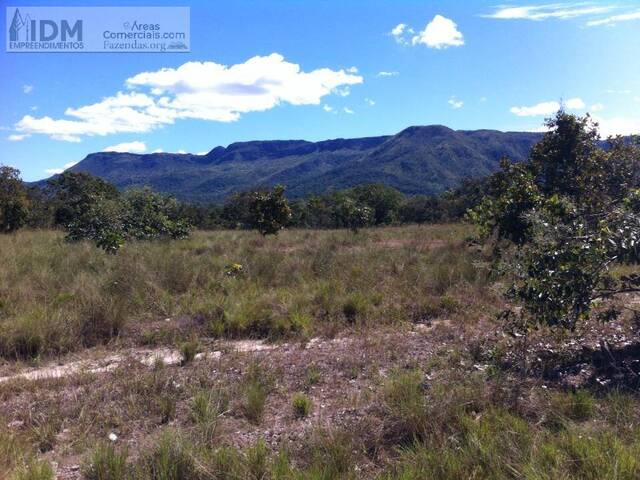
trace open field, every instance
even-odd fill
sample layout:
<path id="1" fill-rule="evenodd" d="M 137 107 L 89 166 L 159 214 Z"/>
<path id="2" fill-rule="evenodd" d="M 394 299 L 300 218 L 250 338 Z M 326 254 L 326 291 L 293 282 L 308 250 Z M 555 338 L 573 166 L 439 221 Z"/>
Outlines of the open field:
<path id="1" fill-rule="evenodd" d="M 613 323 L 586 322 L 574 333 L 535 332 L 526 344 L 506 334 L 497 315 L 506 305 L 501 293 L 506 286 L 489 277 L 488 258 L 481 249 L 465 240 L 473 231 L 462 224 L 366 229 L 357 234 L 347 231 L 288 230 L 271 239 L 246 231 L 197 232 L 186 241 L 129 243 L 116 255 L 108 255 L 87 243 L 67 244 L 60 233 L 22 231 L 0 239 L 0 478 L 131 479 L 426 479 L 430 478 L 635 479 L 640 477 L 640 404 L 637 394 L 637 326 L 625 316 Z M 599 345 L 602 338 L 611 346 L 604 352 Z"/>

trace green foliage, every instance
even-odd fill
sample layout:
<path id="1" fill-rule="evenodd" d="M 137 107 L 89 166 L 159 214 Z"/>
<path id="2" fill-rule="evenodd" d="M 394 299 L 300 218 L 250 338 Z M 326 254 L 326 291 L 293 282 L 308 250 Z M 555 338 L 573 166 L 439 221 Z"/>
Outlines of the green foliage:
<path id="1" fill-rule="evenodd" d="M 123 200 L 125 204 L 125 214 L 123 219 L 124 229 L 128 237 L 140 240 L 146 240 L 166 237 L 176 239 L 186 238 L 189 234 L 190 226 L 186 218 L 181 217 L 180 205 L 174 198 L 156 193 L 146 187 L 145 189 L 126 190 Z"/>
<path id="2" fill-rule="evenodd" d="M 191 227 L 181 207 L 174 198 L 155 193 L 148 189 L 131 190 L 122 195 L 111 185 L 98 178 L 82 173 L 66 172 L 50 181 L 50 188 L 57 208 L 55 212 L 56 222 L 66 228 L 68 232 L 67 239 L 73 241 L 88 239 L 94 241 L 97 246 L 109 253 L 116 253 L 127 239 L 146 240 L 164 238 L 178 239 L 187 237 Z"/>
<path id="3" fill-rule="evenodd" d="M 29 209 L 29 200 L 27 195 L 27 191 L 22 182 L 19 171 L 12 167 L 0 165 L 0 233 L 10 233 L 22 227 L 26 222 Z"/>
<path id="4" fill-rule="evenodd" d="M 620 260 L 637 261 L 637 247 L 640 243 L 640 212 L 637 201 L 639 181 L 636 173 L 640 165 L 640 150 L 617 139 L 610 140 L 607 150 L 600 147 L 597 130 L 588 117 L 578 118 L 561 111 L 546 123 L 550 130 L 532 150 L 529 162 L 515 165 L 503 161 L 502 170 L 490 179 L 487 199 L 469 213 L 486 238 L 493 232 L 498 239 L 511 240 L 517 247 L 513 252 L 507 251 L 502 261 L 516 278 L 509 292 L 510 297 L 523 303 L 529 316 L 509 314 L 514 324 L 522 329 L 529 321 L 572 328 L 590 313 L 596 300 L 607 299 L 624 292 L 640 291 L 640 276 L 633 275 L 617 279 L 610 271 Z M 610 309 L 601 313 L 603 318 L 614 318 L 618 312 Z"/>
<path id="5" fill-rule="evenodd" d="M 295 417 L 299 419 L 307 417 L 311 413 L 312 405 L 311 399 L 304 393 L 299 392 L 293 395 L 292 402 L 292 406 L 293 412 Z"/>
<path id="6" fill-rule="evenodd" d="M 257 191 L 252 194 L 250 206 L 251 216 L 251 224 L 255 228 L 263 235 L 276 234 L 287 225 L 291 217 L 291 210 L 287 200 L 284 195 L 284 187 L 280 185 L 276 185 L 272 190 L 266 191 Z"/>

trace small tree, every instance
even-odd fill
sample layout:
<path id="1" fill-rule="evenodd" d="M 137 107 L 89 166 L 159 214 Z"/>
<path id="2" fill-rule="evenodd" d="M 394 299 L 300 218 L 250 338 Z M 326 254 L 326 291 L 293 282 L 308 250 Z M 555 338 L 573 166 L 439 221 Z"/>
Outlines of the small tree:
<path id="1" fill-rule="evenodd" d="M 251 225 L 259 231 L 263 235 L 276 234 L 288 224 L 292 216 L 292 212 L 287 200 L 284 195 L 285 188 L 281 185 L 277 185 L 271 190 L 253 192 L 250 203 L 251 221 Z"/>
<path id="2" fill-rule="evenodd" d="M 21 179 L 19 170 L 8 166 L 4 166 L 0 165 L 0 233 L 10 233 L 22 227 L 26 223 L 29 206 L 27 191 Z"/>
<path id="3" fill-rule="evenodd" d="M 636 274 L 618 278 L 611 271 L 614 265 L 622 261 L 638 261 L 637 247 L 640 243 L 640 192 L 637 174 L 640 163 L 640 150 L 618 139 L 611 139 L 607 149 L 600 148 L 597 127 L 588 117 L 579 118 L 561 111 L 546 123 L 550 130 L 532 150 L 529 161 L 516 165 L 503 160 L 502 171 L 491 178 L 488 197 L 468 215 L 478 223 L 483 236 L 509 240 L 517 245 L 514 252 L 503 260 L 516 279 L 509 291 L 511 298 L 522 302 L 531 322 L 574 328 L 579 320 L 588 316 L 597 300 L 608 299 L 623 293 L 640 291 L 640 275 Z M 611 307 L 600 312 L 601 318 L 613 318 L 619 313 Z"/>
<path id="4" fill-rule="evenodd" d="M 358 203 L 356 200 L 346 195 L 342 195 L 336 203 L 334 214 L 335 214 L 338 225 L 348 228 L 355 233 L 358 233 L 359 229 L 370 226 L 374 223 L 374 212 L 372 208 L 366 205 Z"/>

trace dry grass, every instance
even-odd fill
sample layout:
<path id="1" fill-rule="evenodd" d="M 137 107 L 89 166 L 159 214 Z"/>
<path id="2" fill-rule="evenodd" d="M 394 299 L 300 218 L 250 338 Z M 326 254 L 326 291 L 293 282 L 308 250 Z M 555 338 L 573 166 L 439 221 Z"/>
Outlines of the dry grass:
<path id="1" fill-rule="evenodd" d="M 114 257 L 85 244 L 68 245 L 55 232 L 25 232 L 0 238 L 0 373 L 22 371 L 26 359 L 33 367 L 60 353 L 59 362 L 87 360 L 119 353 L 121 359 L 114 368 L 93 372 L 80 369 L 60 378 L 40 380 L 16 379 L 0 384 L 0 479 L 51 479 L 50 461 L 56 461 L 58 478 L 67 479 L 335 479 L 556 479 L 609 478 L 622 480 L 640 478 L 640 403 L 635 389 L 595 390 L 584 372 L 597 372 L 581 352 L 579 371 L 569 361 L 575 350 L 566 349 L 567 370 L 550 378 L 542 367 L 524 378 L 513 360 L 514 340 L 503 336 L 494 315 L 503 305 L 499 286 L 486 277 L 483 253 L 464 244 L 468 229 L 461 224 L 364 230 L 356 235 L 342 231 L 287 231 L 275 238 L 263 238 L 251 232 L 198 232 L 188 241 L 130 244 Z M 613 346 L 633 330 L 626 324 L 602 326 L 592 322 L 574 336 L 551 336 L 544 331 L 530 341 L 532 360 L 575 344 L 582 352 L 604 334 Z M 143 346 L 168 345 L 177 353 L 177 362 L 145 364 L 132 354 Z M 276 341 L 272 348 L 241 352 L 221 345 L 217 338 L 258 337 Z"/>

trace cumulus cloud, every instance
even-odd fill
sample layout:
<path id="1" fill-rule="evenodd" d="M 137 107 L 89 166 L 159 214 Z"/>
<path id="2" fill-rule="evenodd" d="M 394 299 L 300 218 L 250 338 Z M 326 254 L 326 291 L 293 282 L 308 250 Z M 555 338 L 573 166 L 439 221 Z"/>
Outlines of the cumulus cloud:
<path id="1" fill-rule="evenodd" d="M 598 26 L 602 25 L 611 26 L 621 22 L 636 20 L 640 20 L 640 10 L 636 11 L 627 13 L 610 16 L 606 18 L 588 21 L 586 25 L 589 26 Z"/>
<path id="2" fill-rule="evenodd" d="M 31 85 L 26 84 L 22 86 L 23 93 L 28 94 L 32 92 L 34 87 Z"/>
<path id="3" fill-rule="evenodd" d="M 556 101 L 548 101 L 546 102 L 542 102 L 532 106 L 521 106 L 519 107 L 515 106 L 510 109 L 511 113 L 521 117 L 550 115 L 558 111 L 562 105 Z M 586 106 L 583 100 L 579 98 L 572 98 L 564 101 L 564 108 L 572 110 L 582 109 Z"/>
<path id="4" fill-rule="evenodd" d="M 26 114 L 14 127 L 20 134 L 44 134 L 58 140 L 79 142 L 83 136 L 101 136 L 118 133 L 143 133 L 174 122 L 179 119 L 196 119 L 221 122 L 235 122 L 245 113 L 269 110 L 281 104 L 300 105 L 319 105 L 323 97 L 335 93 L 337 89 L 362 83 L 364 78 L 353 73 L 353 66 L 348 71 L 323 68 L 305 72 L 297 64 L 286 61 L 282 55 L 276 53 L 266 56 L 256 56 L 243 63 L 230 66 L 209 62 L 188 62 L 176 68 L 163 68 L 159 70 L 140 73 L 126 80 L 127 92 L 119 92 L 96 103 L 78 108 L 69 108 L 64 112 L 67 118 L 35 117 Z"/>
<path id="5" fill-rule="evenodd" d="M 460 46 L 464 45 L 464 39 L 455 22 L 437 13 L 422 31 L 417 32 L 406 24 L 400 23 L 389 32 L 396 42 L 403 45 L 425 45 L 430 48 L 441 49 L 447 48 L 451 46 Z"/>
<path id="6" fill-rule="evenodd" d="M 139 141 L 132 141 L 118 144 L 107 147 L 102 151 L 106 152 L 110 152 L 133 153 L 144 153 L 147 149 L 145 142 Z"/>
<path id="7" fill-rule="evenodd" d="M 379 77 L 389 77 L 398 76 L 399 74 L 399 72 L 395 71 L 381 71 L 377 73 L 378 78 Z"/>
<path id="8" fill-rule="evenodd" d="M 636 135 L 640 134 L 640 118 L 628 117 L 601 117 L 597 115 L 593 115 L 593 119 L 599 124 L 599 131 L 602 136 L 605 137 L 620 135 Z"/>
<path id="9" fill-rule="evenodd" d="M 375 101 L 369 98 L 365 98 L 364 100 L 366 104 L 370 106 L 374 106 L 376 103 Z"/>
<path id="10" fill-rule="evenodd" d="M 355 112 L 351 109 L 347 107 L 344 107 L 343 109 L 344 113 L 350 114 L 354 114 Z"/>
<path id="11" fill-rule="evenodd" d="M 72 167 L 78 163 L 76 160 L 75 162 L 71 162 L 67 163 L 61 168 L 56 168 L 44 169 L 45 173 L 52 175 L 59 174 L 63 173 L 66 170 Z"/>
<path id="12" fill-rule="evenodd" d="M 491 14 L 481 15 L 486 18 L 505 20 L 518 20 L 523 19 L 537 21 L 549 19 L 568 19 L 583 16 L 602 14 L 612 11 L 616 6 L 610 5 L 602 5 L 598 6 L 581 3 L 557 3 L 553 4 L 529 6 L 498 6 Z"/>
<path id="13" fill-rule="evenodd" d="M 448 100 L 448 104 L 454 109 L 459 109 L 463 107 L 464 103 L 464 102 L 458 99 L 454 96 Z"/>
<path id="14" fill-rule="evenodd" d="M 441 15 L 435 15 L 431 22 L 429 22 L 423 31 L 412 37 L 411 41 L 412 45 L 423 44 L 430 48 L 441 49 L 447 48 L 451 46 L 460 46 L 464 45 L 464 41 L 462 33 L 458 29 L 456 23 L 449 19 Z"/>
<path id="15" fill-rule="evenodd" d="M 592 112 L 596 112 L 601 111 L 606 107 L 601 103 L 596 103 L 592 105 L 591 105 L 589 109 Z"/>

